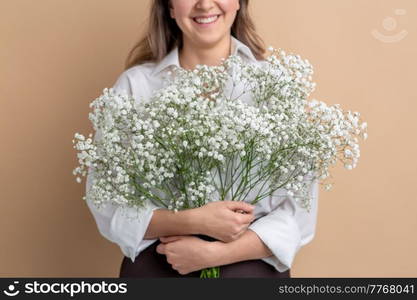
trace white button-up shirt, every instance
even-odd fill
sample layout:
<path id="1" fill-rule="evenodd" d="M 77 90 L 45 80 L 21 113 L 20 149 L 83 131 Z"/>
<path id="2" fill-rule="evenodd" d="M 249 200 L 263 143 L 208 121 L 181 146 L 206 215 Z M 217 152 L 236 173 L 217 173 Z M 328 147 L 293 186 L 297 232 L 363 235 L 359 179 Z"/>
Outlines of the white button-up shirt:
<path id="1" fill-rule="evenodd" d="M 314 238 L 317 217 L 318 191 L 318 181 L 316 180 L 311 185 L 310 192 L 312 199 L 310 212 L 299 206 L 292 197 L 288 196 L 283 188 L 278 190 L 270 196 L 256 203 L 254 212 L 256 220 L 249 226 L 250 230 L 254 231 L 274 255 L 261 259 L 275 267 L 278 271 L 283 272 L 291 268 L 296 254 L 302 246 L 310 242 Z M 134 262 L 136 257 L 145 249 L 159 239 L 143 239 L 154 210 L 162 207 L 156 205 L 148 199 L 146 207 L 138 212 L 135 208 L 121 208 L 111 204 L 99 210 L 91 201 L 86 202 L 93 215 L 101 234 L 110 241 L 115 243 L 120 247 L 123 254 Z M 163 87 L 164 75 L 175 66 L 180 67 L 177 46 L 158 63 L 149 62 L 134 66 L 124 71 L 119 77 L 113 86 L 114 90 L 123 91 L 131 94 L 139 101 L 147 101 L 155 90 Z M 232 36 L 231 54 L 241 56 L 246 62 L 255 63 L 260 63 L 265 61 L 257 61 L 250 48 Z M 90 167 L 86 182 L 86 193 L 89 189 L 94 172 Z"/>

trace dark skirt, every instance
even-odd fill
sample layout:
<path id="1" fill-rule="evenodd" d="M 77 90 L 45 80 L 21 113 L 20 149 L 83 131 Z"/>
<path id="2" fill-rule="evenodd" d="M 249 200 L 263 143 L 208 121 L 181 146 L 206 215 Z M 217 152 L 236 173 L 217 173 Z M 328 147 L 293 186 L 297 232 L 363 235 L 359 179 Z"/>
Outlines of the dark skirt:
<path id="1" fill-rule="evenodd" d="M 124 257 L 121 265 L 119 278 L 146 278 L 181 277 L 188 278 L 195 277 L 199 278 L 200 276 L 201 270 L 192 272 L 184 275 L 178 273 L 167 261 L 165 255 L 156 252 L 156 248 L 161 241 L 158 240 L 141 252 L 132 264 L 131 258 Z M 243 261 L 221 266 L 220 267 L 220 278 L 291 278 L 290 270 L 283 272 L 278 271 L 271 265 L 260 259 Z M 205 236 L 197 235 L 206 240 L 210 240 L 211 238 Z"/>

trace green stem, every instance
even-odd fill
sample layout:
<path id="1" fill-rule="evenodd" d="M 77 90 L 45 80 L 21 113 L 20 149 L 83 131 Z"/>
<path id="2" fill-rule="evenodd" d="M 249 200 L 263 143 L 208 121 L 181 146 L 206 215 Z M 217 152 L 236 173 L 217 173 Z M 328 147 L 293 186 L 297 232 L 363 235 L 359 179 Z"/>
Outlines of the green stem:
<path id="1" fill-rule="evenodd" d="M 201 270 L 200 277 L 201 278 L 220 278 L 220 267 L 210 267 L 212 268 L 208 268 Z"/>

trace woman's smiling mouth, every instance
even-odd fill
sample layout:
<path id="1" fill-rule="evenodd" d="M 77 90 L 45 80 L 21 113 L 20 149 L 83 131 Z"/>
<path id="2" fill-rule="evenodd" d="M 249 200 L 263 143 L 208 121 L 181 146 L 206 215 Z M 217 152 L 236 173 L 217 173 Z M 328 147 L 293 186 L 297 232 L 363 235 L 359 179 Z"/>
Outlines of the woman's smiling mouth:
<path id="1" fill-rule="evenodd" d="M 215 23 L 218 19 L 220 16 L 218 13 L 217 15 L 201 16 L 196 17 L 192 18 L 194 22 L 200 26 L 204 26 L 202 27 L 208 26 Z"/>

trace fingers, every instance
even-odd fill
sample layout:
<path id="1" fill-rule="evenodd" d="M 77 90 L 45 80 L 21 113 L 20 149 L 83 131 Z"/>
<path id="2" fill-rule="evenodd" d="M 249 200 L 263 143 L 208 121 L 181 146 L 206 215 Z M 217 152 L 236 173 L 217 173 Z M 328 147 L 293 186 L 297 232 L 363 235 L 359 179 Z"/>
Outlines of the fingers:
<path id="1" fill-rule="evenodd" d="M 242 223 L 247 224 L 248 224 L 252 223 L 255 218 L 256 217 L 252 214 L 242 214 L 240 217 Z"/>
<path id="2" fill-rule="evenodd" d="M 165 237 L 159 237 L 159 239 L 161 242 L 156 248 L 156 252 L 160 254 L 166 254 L 166 249 L 167 243 L 175 241 L 181 239 L 181 236 L 167 236 Z"/>
<path id="3" fill-rule="evenodd" d="M 165 247 L 167 246 L 164 244 L 159 244 L 156 248 L 156 252 L 160 254 L 166 254 Z"/>
<path id="4" fill-rule="evenodd" d="M 180 239 L 182 237 L 180 236 L 167 236 L 165 237 L 159 237 L 159 240 L 163 243 L 167 243 L 175 241 Z"/>
<path id="5" fill-rule="evenodd" d="M 242 201 L 228 201 L 227 204 L 228 208 L 232 209 L 234 211 L 238 210 L 241 211 L 248 213 L 250 213 L 254 210 L 255 206 L 252 205 Z"/>

